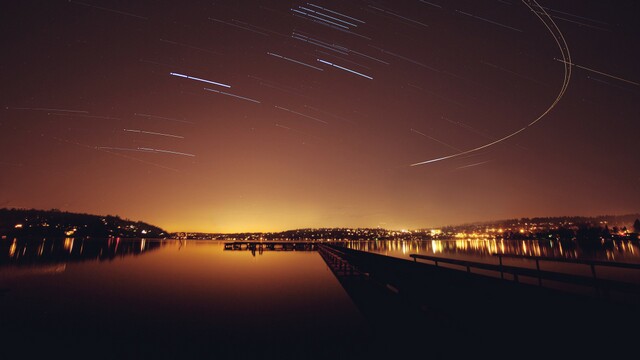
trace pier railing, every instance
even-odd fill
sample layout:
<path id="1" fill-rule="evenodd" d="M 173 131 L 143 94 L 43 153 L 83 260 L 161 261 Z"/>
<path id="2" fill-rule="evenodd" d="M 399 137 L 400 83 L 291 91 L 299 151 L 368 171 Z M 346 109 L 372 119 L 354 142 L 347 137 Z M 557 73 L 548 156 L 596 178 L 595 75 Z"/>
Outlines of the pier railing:
<path id="1" fill-rule="evenodd" d="M 355 266 L 345 259 L 345 254 L 337 249 L 327 246 L 319 245 L 317 249 L 319 254 L 325 261 L 334 274 L 338 278 L 349 276 L 363 276 L 364 274 L 359 271 Z"/>
<path id="2" fill-rule="evenodd" d="M 640 295 L 640 284 L 626 282 L 617 280 L 598 278 L 596 272 L 596 267 L 608 267 L 640 270 L 640 264 L 620 263 L 592 260 L 559 259 L 544 257 L 527 256 L 496 254 L 500 264 L 493 264 L 463 260 L 416 254 L 409 255 L 415 261 L 422 260 L 431 261 L 436 268 L 442 264 L 456 265 L 464 268 L 468 273 L 472 273 L 476 270 L 492 271 L 499 275 L 501 279 L 507 280 L 504 274 L 510 274 L 514 282 L 520 282 L 522 277 L 537 279 L 539 286 L 543 286 L 543 280 L 590 287 L 594 289 L 596 296 L 608 297 L 611 291 Z M 587 276 L 540 269 L 540 261 L 572 263 L 585 265 L 590 267 L 592 276 Z M 536 269 L 509 265 L 504 265 L 503 258 L 513 258 L 535 260 Z"/>
<path id="3" fill-rule="evenodd" d="M 589 266 L 593 277 L 597 281 L 596 266 L 606 268 L 619 268 L 640 270 L 640 264 L 617 262 L 594 260 L 581 259 L 559 258 L 537 256 L 508 254 L 495 254 L 494 256 L 498 257 L 500 264 L 502 264 L 502 258 L 526 259 L 535 261 L 536 269 L 540 270 L 540 261 L 549 262 L 579 264 Z M 640 276 L 640 271 L 637 275 Z"/>

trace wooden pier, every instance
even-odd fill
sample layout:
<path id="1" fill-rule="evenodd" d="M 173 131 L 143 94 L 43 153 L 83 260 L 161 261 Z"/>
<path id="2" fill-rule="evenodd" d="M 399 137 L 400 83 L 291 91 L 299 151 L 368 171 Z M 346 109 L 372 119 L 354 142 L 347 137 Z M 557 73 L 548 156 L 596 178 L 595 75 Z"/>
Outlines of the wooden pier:
<path id="1" fill-rule="evenodd" d="M 224 243 L 224 250 L 238 250 L 261 251 L 267 250 L 270 251 L 317 251 L 317 243 L 310 241 L 235 241 L 233 242 L 228 242 Z"/>
<path id="2" fill-rule="evenodd" d="M 608 262 L 604 261 L 576 259 L 568 259 L 544 257 L 501 254 L 494 255 L 500 263 L 495 264 L 415 254 L 411 254 L 410 257 L 417 261 L 427 261 L 437 267 L 447 264 L 469 273 L 483 271 L 485 276 L 493 275 L 503 280 L 508 280 L 518 283 L 527 278 L 533 280 L 541 287 L 551 284 L 555 284 L 557 288 L 566 285 L 572 286 L 577 291 L 578 287 L 588 289 L 597 297 L 603 297 L 609 299 L 614 295 L 616 301 L 625 302 L 635 304 L 640 304 L 640 281 L 636 283 L 597 277 L 596 268 L 606 269 L 616 268 L 634 271 L 635 279 L 640 279 L 640 264 Z M 590 276 L 541 269 L 540 262 L 553 263 L 568 263 L 586 266 L 590 268 Z M 527 259 L 535 262 L 536 268 L 504 265 L 503 258 Z"/>
<path id="3" fill-rule="evenodd" d="M 635 339 L 636 330 L 628 331 L 628 324 L 639 324 L 640 312 L 637 303 L 619 302 L 607 297 L 586 296 L 511 280 L 474 273 L 471 263 L 457 264 L 464 267 L 463 271 L 433 264 L 401 259 L 322 243 L 318 251 L 341 284 L 381 338 L 390 331 L 400 331 L 408 342 L 429 339 L 433 341 L 428 353 L 438 356 L 433 351 L 446 350 L 442 355 L 478 355 L 477 351 L 489 345 L 496 347 L 491 354 L 502 352 L 516 354 L 526 348 L 529 356 L 540 350 L 539 357 L 548 353 L 545 347 L 520 347 L 527 343 L 552 342 L 563 347 L 558 354 L 571 355 L 590 355 L 589 343 L 622 343 Z M 496 265 L 496 270 L 526 276 L 537 276 L 537 269 L 517 270 Z M 569 277 L 559 276 L 561 280 L 576 280 Z M 439 263 L 451 259 L 438 258 Z"/>

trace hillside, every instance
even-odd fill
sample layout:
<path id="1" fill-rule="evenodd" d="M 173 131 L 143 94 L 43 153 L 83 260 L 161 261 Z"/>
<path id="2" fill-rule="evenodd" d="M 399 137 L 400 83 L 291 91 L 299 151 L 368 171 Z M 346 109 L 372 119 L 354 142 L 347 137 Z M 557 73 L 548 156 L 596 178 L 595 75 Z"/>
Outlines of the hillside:
<path id="1" fill-rule="evenodd" d="M 58 210 L 12 209 L 0 209 L 0 238 L 11 238 L 15 237 L 22 238 L 59 238 L 63 237 L 94 238 L 120 237 L 125 238 L 158 238 L 167 236 L 167 232 L 161 228 L 139 221 L 134 221 L 123 219 L 117 216 L 102 216 L 87 214 L 64 212 Z"/>

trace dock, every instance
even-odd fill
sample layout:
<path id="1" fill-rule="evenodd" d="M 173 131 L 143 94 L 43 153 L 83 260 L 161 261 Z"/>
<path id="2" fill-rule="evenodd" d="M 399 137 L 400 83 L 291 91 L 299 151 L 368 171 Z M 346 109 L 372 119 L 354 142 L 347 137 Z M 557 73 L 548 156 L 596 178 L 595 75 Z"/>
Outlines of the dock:
<path id="1" fill-rule="evenodd" d="M 262 251 L 266 250 L 271 251 L 317 251 L 317 242 L 309 241 L 235 241 L 233 242 L 228 242 L 224 243 L 224 250 L 237 250 Z"/>
<path id="2" fill-rule="evenodd" d="M 493 276 L 501 279 L 518 283 L 525 279 L 534 280 L 537 285 L 541 287 L 552 284 L 559 288 L 568 285 L 573 287 L 575 291 L 607 299 L 634 304 L 640 304 L 640 281 L 631 282 L 609 279 L 605 277 L 598 277 L 596 268 L 606 273 L 613 269 L 623 269 L 628 270 L 628 275 L 640 280 L 640 264 L 581 259 L 570 259 L 520 255 L 502 254 L 493 255 L 500 263 L 495 264 L 415 254 L 409 254 L 416 261 L 426 261 L 436 267 L 446 264 L 468 273 L 477 272 L 482 272 L 484 276 Z M 568 263 L 588 267 L 590 276 L 541 269 L 542 262 L 546 264 L 561 263 Z M 535 268 L 504 265 L 504 258 L 525 259 L 535 262 Z"/>
<path id="3" fill-rule="evenodd" d="M 573 293 L 508 279 L 474 273 L 471 263 L 464 263 L 462 270 L 440 266 L 444 258 L 426 259 L 416 256 L 413 261 L 345 248 L 341 246 L 323 244 L 318 246 L 318 251 L 347 293 L 381 338 L 388 334 L 390 328 L 401 332 L 400 340 L 420 341 L 430 339 L 438 346 L 463 346 L 453 350 L 463 355 L 485 346 L 499 346 L 500 351 L 522 350 L 517 346 L 528 343 L 552 342 L 562 346 L 571 346 L 571 354 L 577 355 L 583 350 L 576 347 L 596 343 L 632 341 L 637 330 L 628 331 L 628 324 L 639 324 L 640 318 L 638 303 L 618 302 L 613 298 Z M 549 277 L 548 273 L 529 272 L 503 267 L 494 269 L 509 274 Z M 559 279 L 549 278 L 545 281 L 575 280 L 569 276 Z M 421 262 L 425 260 L 438 260 L 439 264 Z M 456 339 L 465 339 L 465 344 L 457 344 Z M 445 354 L 451 354 L 452 349 L 446 349 Z M 438 350 L 430 347 L 430 354 Z"/>

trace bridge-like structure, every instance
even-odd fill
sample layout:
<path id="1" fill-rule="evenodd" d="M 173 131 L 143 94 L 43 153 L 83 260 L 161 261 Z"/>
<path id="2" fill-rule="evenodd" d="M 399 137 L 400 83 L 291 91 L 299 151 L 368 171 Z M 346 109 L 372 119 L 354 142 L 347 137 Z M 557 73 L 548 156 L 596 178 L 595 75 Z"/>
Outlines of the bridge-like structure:
<path id="1" fill-rule="evenodd" d="M 613 343 L 634 338 L 626 325 L 640 321 L 640 284 L 612 280 L 597 277 L 596 268 L 618 267 L 640 272 L 640 265 L 580 260 L 565 260 L 592 268 L 590 276 L 567 274 L 540 269 L 540 262 L 554 260 L 549 258 L 529 259 L 536 260 L 537 269 L 503 265 L 501 257 L 499 265 L 413 254 L 413 261 L 345 248 L 341 246 L 323 244 L 318 246 L 318 251 L 333 273 L 376 332 L 384 340 L 391 328 L 402 333 L 391 338 L 402 342 L 429 339 L 437 346 L 429 349 L 430 355 L 452 357 L 473 355 L 473 347 L 497 346 L 497 350 L 517 350 L 517 344 L 552 342 L 560 346 L 572 346 L 576 354 L 585 350 L 576 348 L 593 343 Z M 586 288 L 590 291 L 571 292 L 547 286 L 552 283 Z M 538 346 L 522 346 L 529 355 L 542 350 Z M 455 339 L 466 339 L 460 345 Z M 487 271 L 494 271 L 494 275 L 487 275 Z"/>
<path id="2" fill-rule="evenodd" d="M 427 341 L 430 345 L 429 354 L 435 357 L 450 357 L 474 355 L 472 349 L 484 346 L 497 346 L 503 350 L 516 351 L 517 344 L 546 341 L 568 346 L 587 346 L 592 342 L 609 342 L 632 341 L 634 332 L 628 332 L 628 324 L 640 324 L 640 274 L 636 283 L 608 279 L 597 274 L 607 274 L 607 268 L 622 268 L 640 273 L 640 265 L 598 261 L 522 257 L 535 262 L 535 268 L 504 265 L 503 261 L 516 255 L 497 255 L 499 264 L 492 264 L 416 254 L 409 255 L 414 261 L 350 249 L 335 243 L 302 241 L 283 241 L 241 242 L 225 243 L 225 250 L 317 251 L 369 324 L 374 337 L 380 341 L 417 344 Z M 589 267 L 588 275 L 569 274 L 542 269 L 540 264 L 552 261 L 573 263 Z M 569 292 L 558 288 L 580 287 L 588 291 Z M 400 353 L 376 354 L 382 356 L 402 356 L 402 350 L 394 348 Z M 526 347 L 529 353 L 540 347 Z M 464 339 L 464 344 L 458 344 L 456 339 Z"/>
<path id="3" fill-rule="evenodd" d="M 316 251 L 318 243 L 311 241 L 234 241 L 224 243 L 224 250 L 238 250 L 261 251 L 265 250 L 272 251 Z"/>

